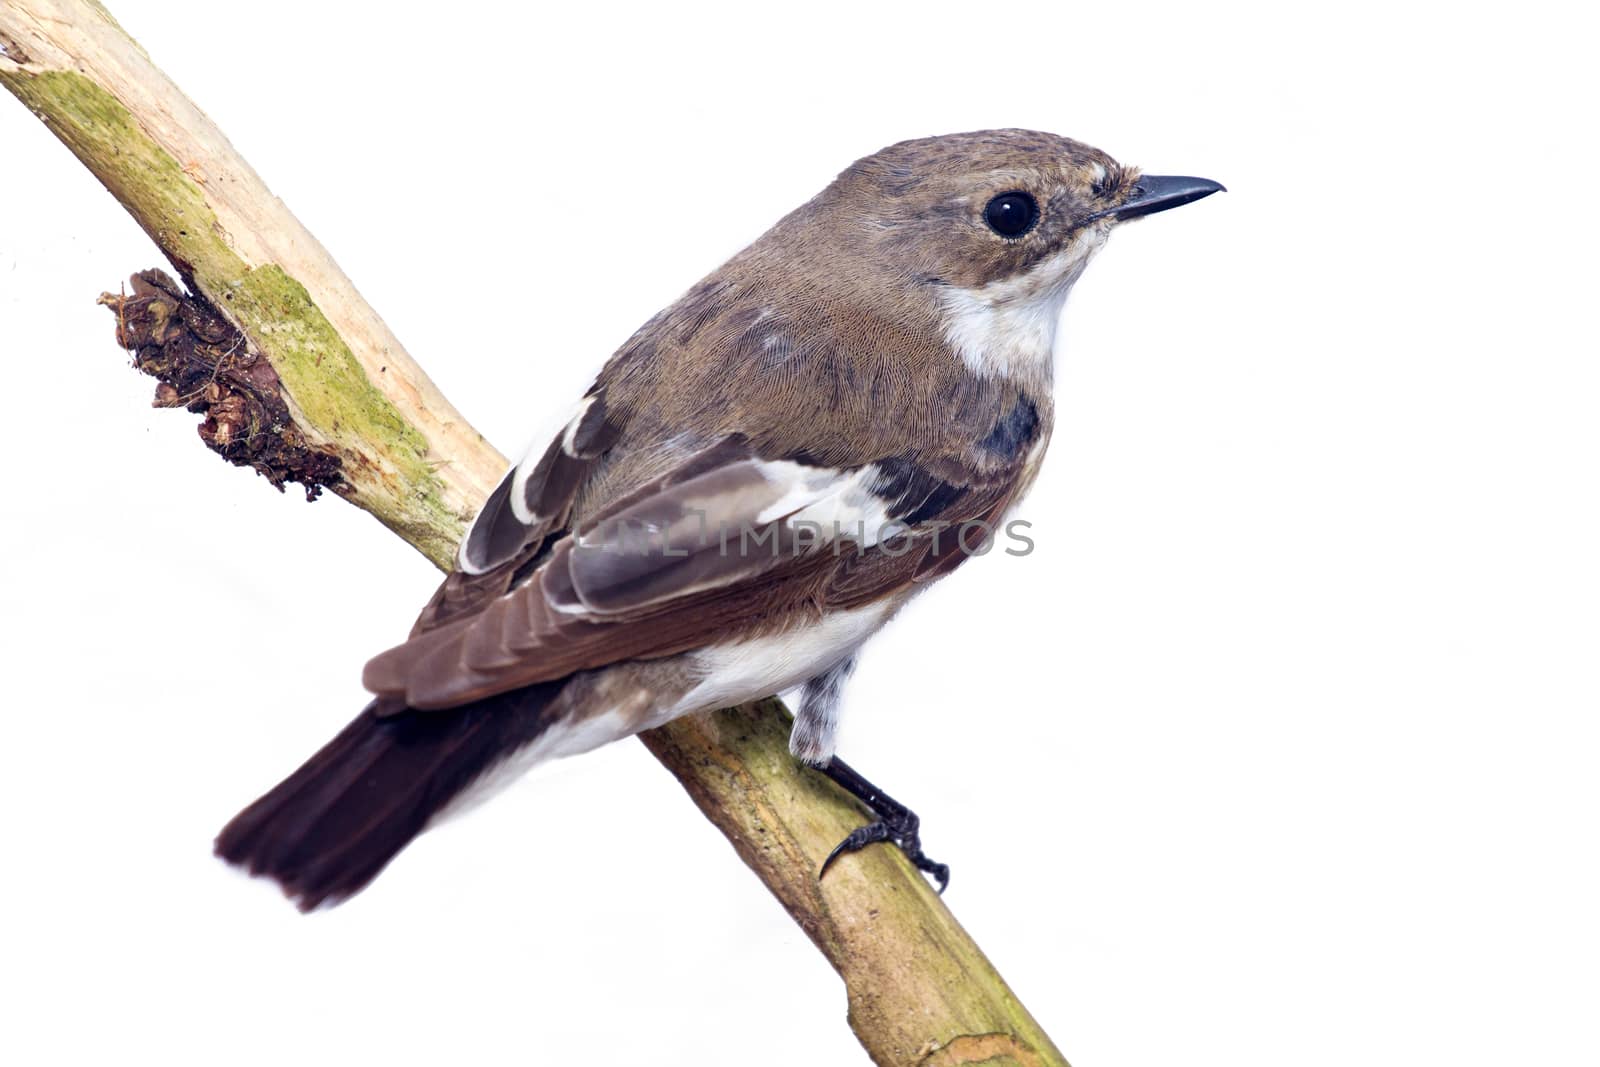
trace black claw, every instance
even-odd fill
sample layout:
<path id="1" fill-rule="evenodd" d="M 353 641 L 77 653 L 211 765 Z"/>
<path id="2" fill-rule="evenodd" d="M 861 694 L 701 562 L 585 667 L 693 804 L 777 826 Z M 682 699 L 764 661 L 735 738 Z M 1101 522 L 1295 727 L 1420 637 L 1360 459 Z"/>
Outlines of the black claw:
<path id="1" fill-rule="evenodd" d="M 931 860 L 923 853 L 920 842 L 920 819 L 916 814 L 886 795 L 835 757 L 823 770 L 825 774 L 863 802 L 879 817 L 876 821 L 857 828 L 836 845 L 823 862 L 818 874 L 819 881 L 838 857 L 876 843 L 891 843 L 901 850 L 917 869 L 932 876 L 937 883 L 937 892 L 942 895 L 948 885 L 950 874 L 948 866 Z"/>
<path id="2" fill-rule="evenodd" d="M 885 822 L 879 821 L 858 828 L 849 834 L 835 846 L 823 862 L 818 874 L 819 880 L 825 875 L 828 869 L 837 858 L 844 854 L 860 850 L 868 845 L 891 840 L 893 834 Z"/>

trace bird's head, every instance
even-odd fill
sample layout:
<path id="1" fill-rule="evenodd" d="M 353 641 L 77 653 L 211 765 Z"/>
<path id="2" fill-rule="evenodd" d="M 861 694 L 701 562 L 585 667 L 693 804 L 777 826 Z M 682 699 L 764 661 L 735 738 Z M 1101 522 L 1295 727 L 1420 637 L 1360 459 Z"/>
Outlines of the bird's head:
<path id="1" fill-rule="evenodd" d="M 930 281 L 963 288 L 974 288 L 1036 275 L 1055 278 L 1092 252 L 1118 222 L 1188 203 L 1222 189 L 1218 183 L 1198 178 L 1146 177 L 1094 147 L 1054 134 L 1009 128 L 903 141 L 856 162 L 830 187 L 830 213 L 843 226 L 852 227 L 891 262 Z"/>
<path id="2" fill-rule="evenodd" d="M 820 215 L 832 237 L 871 266 L 877 283 L 887 289 L 917 289 L 932 296 L 950 343 L 979 373 L 1003 373 L 1048 362 L 1062 301 L 1086 264 L 1118 223 L 1195 201 L 1224 187 L 1200 178 L 1146 176 L 1086 144 L 1049 133 L 1005 128 L 899 142 L 853 164 L 809 207 L 813 224 Z"/>

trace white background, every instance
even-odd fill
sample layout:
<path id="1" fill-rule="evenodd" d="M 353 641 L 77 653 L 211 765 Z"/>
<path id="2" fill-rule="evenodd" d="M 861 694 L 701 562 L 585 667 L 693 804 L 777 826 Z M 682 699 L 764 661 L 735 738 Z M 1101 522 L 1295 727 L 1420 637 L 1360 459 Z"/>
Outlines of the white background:
<path id="1" fill-rule="evenodd" d="M 506 453 L 572 401 L 633 328 L 857 157 L 904 137 L 1007 124 L 1066 132 L 1149 169 L 1222 179 L 1232 192 L 1120 231 L 1074 293 L 1064 321 L 1053 454 L 1027 508 L 1038 552 L 975 561 L 875 642 L 849 692 L 842 752 L 924 815 L 928 850 L 955 867 L 948 901 L 1075 1065 L 1595 1063 L 1600 1056 L 1596 844 L 1600 606 L 1595 258 L 1592 35 L 1535 3 L 1490 12 L 1472 5 L 1059 4 L 512 8 L 114 0 L 113 11 L 321 239 L 458 406 Z M 4 744 L 0 747 L 5 983 L 0 1059 L 12 1062 L 861 1064 L 835 976 L 644 749 L 632 741 L 544 769 L 474 816 L 422 840 L 349 906 L 308 919 L 209 858 L 211 834 L 358 710 L 360 663 L 402 634 L 437 575 L 365 516 L 333 499 L 312 506 L 208 455 L 186 413 L 154 410 L 93 297 L 161 258 L 118 206 L 24 108 L 0 99 L 0 336 L 4 373 Z"/>

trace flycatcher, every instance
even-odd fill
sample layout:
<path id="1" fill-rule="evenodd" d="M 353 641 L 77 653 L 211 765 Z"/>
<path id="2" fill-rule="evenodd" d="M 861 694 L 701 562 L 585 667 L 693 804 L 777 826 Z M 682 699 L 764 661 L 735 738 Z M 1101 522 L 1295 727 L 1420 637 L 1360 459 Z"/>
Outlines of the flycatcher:
<path id="1" fill-rule="evenodd" d="M 828 858 L 881 840 L 895 844 L 944 887 L 949 871 L 921 853 L 916 816 L 834 757 L 841 689 L 861 646 L 913 596 L 955 568 L 1004 522 L 1033 482 L 1051 434 L 1055 328 L 1069 290 L 1117 224 L 1221 191 L 1204 178 L 1143 176 L 1090 146 L 1048 133 L 1001 129 L 906 141 L 865 158 L 639 329 L 609 360 L 561 432 L 516 463 L 489 497 L 460 546 L 457 566 L 422 611 L 407 640 L 368 662 L 363 681 L 376 698 L 342 733 L 222 830 L 215 849 L 225 860 L 276 880 L 302 909 L 338 902 L 366 886 L 401 849 L 436 820 L 544 760 L 578 753 L 688 715 L 803 686 L 789 748 L 863 800 L 876 815 Z"/>

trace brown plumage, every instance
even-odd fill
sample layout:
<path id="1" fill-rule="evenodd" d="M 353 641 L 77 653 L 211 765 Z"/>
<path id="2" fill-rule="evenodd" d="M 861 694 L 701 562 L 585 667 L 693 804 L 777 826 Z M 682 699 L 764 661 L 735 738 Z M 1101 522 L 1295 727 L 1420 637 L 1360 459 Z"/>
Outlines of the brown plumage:
<path id="1" fill-rule="evenodd" d="M 855 163 L 825 190 L 644 325 L 607 363 L 564 433 L 506 474 L 462 544 L 461 563 L 422 612 L 407 641 L 371 660 L 363 679 L 378 701 L 336 742 L 222 833 L 220 853 L 276 879 L 307 905 L 353 893 L 434 814 L 494 764 L 520 751 L 531 760 L 581 750 L 700 708 L 752 698 L 835 671 L 904 601 L 965 558 L 951 527 L 998 523 L 1030 485 L 1051 430 L 1050 351 L 1060 301 L 1124 209 L 1140 198 L 1139 176 L 1093 148 L 1051 134 L 1004 130 L 904 142 Z M 428 759 L 391 757 L 396 774 L 360 789 L 315 787 L 350 774 L 358 753 L 370 779 L 404 738 L 431 751 Z M 801 709 L 805 757 L 823 762 L 831 752 L 833 708 Z M 1037 220 L 1011 237 L 990 218 L 996 197 L 1024 195 Z M 349 807 L 391 809 L 400 802 L 406 818 L 351 818 Z M 518 723 L 490 743 L 486 707 Z M 392 828 L 364 849 L 361 826 Z"/>

